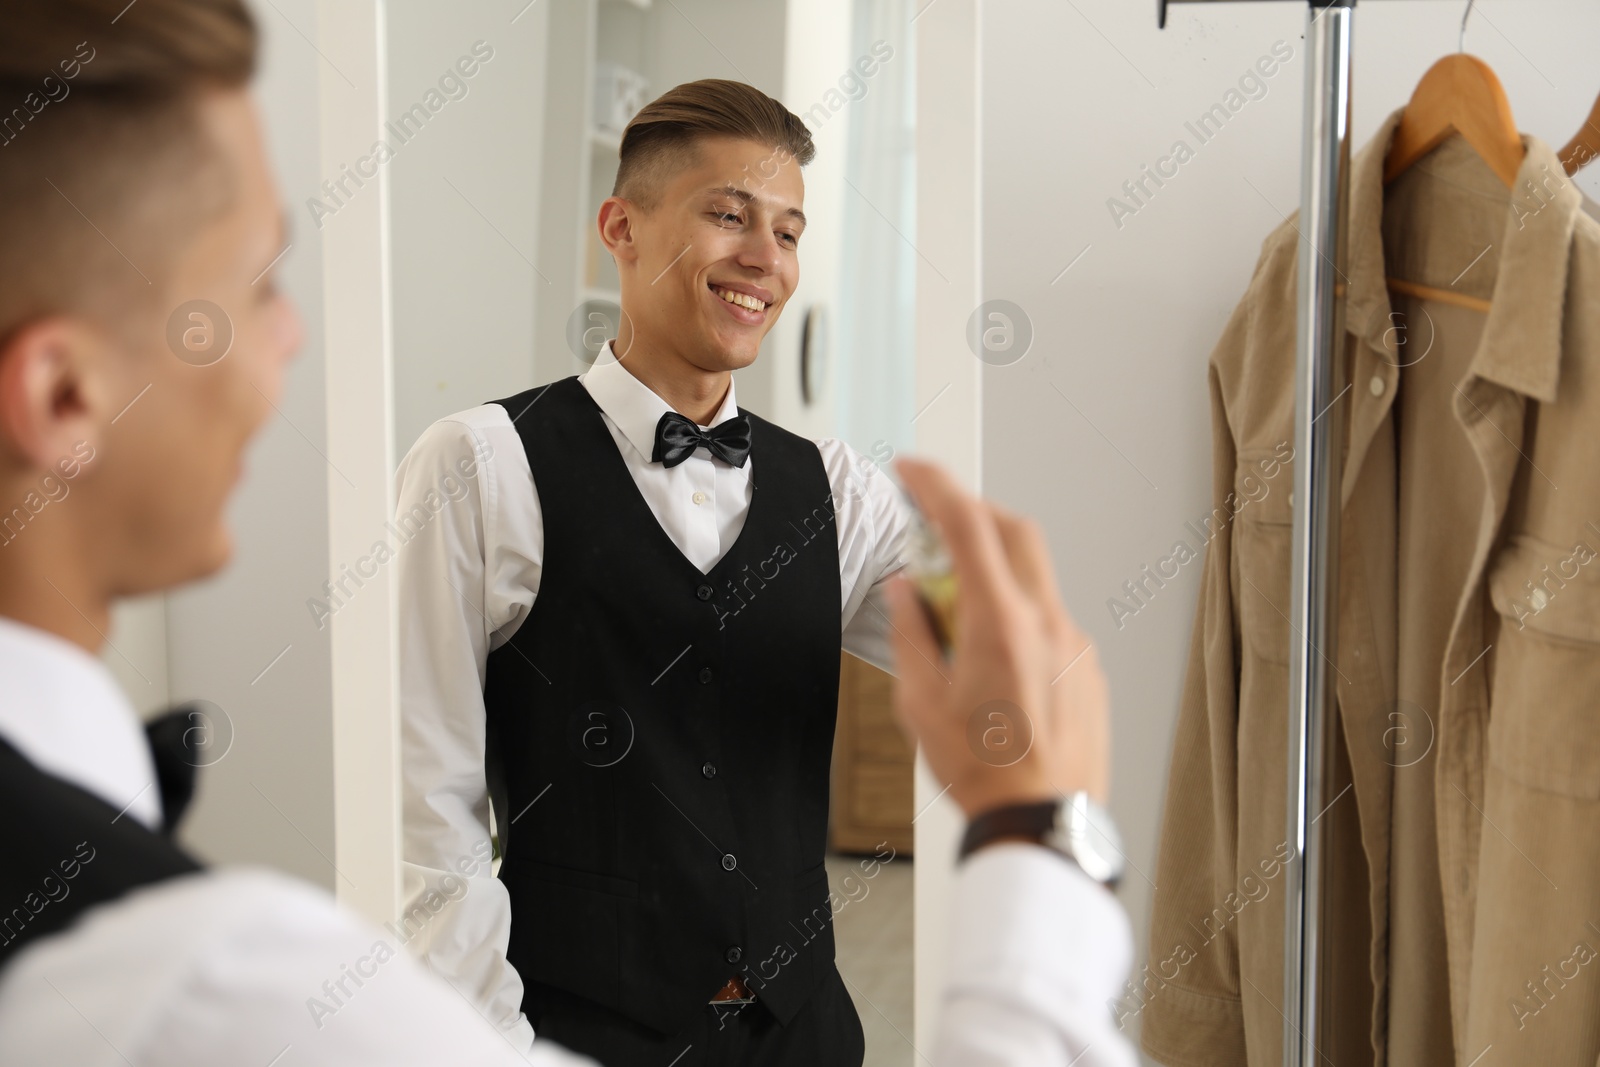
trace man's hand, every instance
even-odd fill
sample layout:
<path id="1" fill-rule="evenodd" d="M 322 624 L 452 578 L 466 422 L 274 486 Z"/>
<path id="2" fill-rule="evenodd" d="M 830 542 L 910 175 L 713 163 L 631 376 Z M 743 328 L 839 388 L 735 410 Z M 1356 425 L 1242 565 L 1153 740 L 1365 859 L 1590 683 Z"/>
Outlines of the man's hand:
<path id="1" fill-rule="evenodd" d="M 969 495 L 938 466 L 902 457 L 895 465 L 910 495 L 946 541 L 957 583 L 956 634 L 952 661 L 945 661 L 910 580 L 902 572 L 889 581 L 895 663 L 895 712 L 904 730 L 922 745 L 930 767 L 968 817 L 1004 805 L 1054 800 L 1083 788 L 1100 804 L 1106 801 L 1109 773 L 1108 693 L 1095 648 L 1061 605 L 1045 540 L 1036 522 Z"/>

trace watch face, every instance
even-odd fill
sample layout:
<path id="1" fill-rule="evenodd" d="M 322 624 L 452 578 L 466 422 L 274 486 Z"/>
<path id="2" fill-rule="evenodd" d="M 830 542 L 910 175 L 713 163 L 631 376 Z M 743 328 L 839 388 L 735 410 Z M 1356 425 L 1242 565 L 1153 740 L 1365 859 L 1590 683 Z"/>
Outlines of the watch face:
<path id="1" fill-rule="evenodd" d="M 1070 796 L 1061 808 L 1056 834 L 1061 848 L 1075 859 L 1087 874 L 1104 884 L 1113 885 L 1122 877 L 1125 864 L 1121 839 L 1108 812 L 1092 801 L 1086 793 L 1079 792 Z"/>

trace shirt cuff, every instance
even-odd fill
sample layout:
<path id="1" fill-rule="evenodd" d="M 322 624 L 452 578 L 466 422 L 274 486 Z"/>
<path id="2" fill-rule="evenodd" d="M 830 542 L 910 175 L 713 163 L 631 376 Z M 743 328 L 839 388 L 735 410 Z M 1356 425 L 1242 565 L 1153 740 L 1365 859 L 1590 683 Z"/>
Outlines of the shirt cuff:
<path id="1" fill-rule="evenodd" d="M 1087 876 L 1076 864 L 1045 847 L 1019 842 L 999 842 L 982 847 L 960 863 L 953 900 L 956 925 L 951 947 L 949 988 L 952 994 L 991 997 L 1046 1019 L 1057 1019 L 1067 1004 L 1093 1013 L 1104 1012 L 1103 1029 L 1112 1030 L 1110 1007 L 1131 965 L 1133 951 L 1130 922 L 1123 908 L 1108 889 Z"/>

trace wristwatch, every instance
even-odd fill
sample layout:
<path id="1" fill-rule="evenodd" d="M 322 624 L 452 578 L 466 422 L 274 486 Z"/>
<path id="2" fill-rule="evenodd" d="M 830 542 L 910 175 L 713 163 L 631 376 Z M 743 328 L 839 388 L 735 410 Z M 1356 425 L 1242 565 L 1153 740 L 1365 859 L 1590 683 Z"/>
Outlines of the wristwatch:
<path id="1" fill-rule="evenodd" d="M 963 860 L 979 848 L 999 838 L 1022 837 L 1054 850 L 1073 862 L 1090 877 L 1109 888 L 1115 888 L 1123 875 L 1125 863 L 1120 837 L 1108 812 L 1080 790 L 1060 800 L 1007 806 L 980 813 L 969 822 L 961 844 L 959 858 Z"/>

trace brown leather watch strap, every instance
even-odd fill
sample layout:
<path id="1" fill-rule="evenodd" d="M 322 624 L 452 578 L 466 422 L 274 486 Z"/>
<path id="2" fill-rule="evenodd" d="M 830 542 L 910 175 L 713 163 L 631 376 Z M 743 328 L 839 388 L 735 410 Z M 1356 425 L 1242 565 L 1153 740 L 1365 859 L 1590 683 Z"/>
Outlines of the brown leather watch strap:
<path id="1" fill-rule="evenodd" d="M 980 813 L 969 821 L 961 843 L 958 859 L 964 859 L 979 848 L 1001 839 L 1021 839 L 1042 843 L 1054 825 L 1059 801 L 1048 800 L 1034 803 L 1008 805 Z"/>

